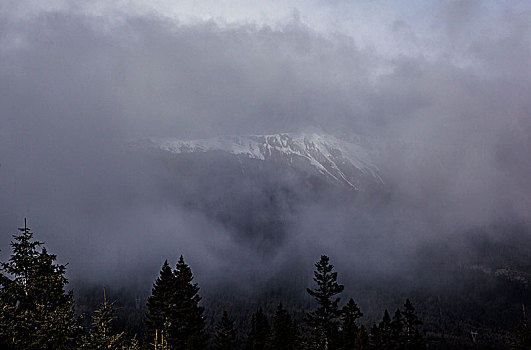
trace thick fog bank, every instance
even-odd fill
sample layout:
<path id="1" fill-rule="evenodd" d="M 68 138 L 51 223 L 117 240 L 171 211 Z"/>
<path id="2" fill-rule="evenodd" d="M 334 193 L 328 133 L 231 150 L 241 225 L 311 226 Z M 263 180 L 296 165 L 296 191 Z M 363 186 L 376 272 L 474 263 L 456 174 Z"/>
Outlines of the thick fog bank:
<path id="1" fill-rule="evenodd" d="M 321 253 L 329 254 L 346 275 L 407 276 L 411 269 L 423 269 L 418 257 L 430 247 L 446 248 L 461 257 L 470 253 L 469 231 L 504 222 L 529 227 L 531 208 L 531 136 L 529 12 L 507 9 L 498 16 L 474 2 L 462 13 L 457 3 L 437 7 L 436 12 L 445 15 L 426 18 L 434 29 L 430 36 L 416 35 L 413 23 L 397 14 L 390 23 L 379 23 L 389 36 L 383 40 L 409 43 L 396 55 L 342 33 L 322 33 L 294 17 L 272 26 L 249 23 L 225 25 L 212 21 L 188 23 L 147 13 L 119 13 L 116 18 L 70 8 L 26 13 L 16 6 L 6 5 L 0 16 L 0 223 L 2 258 L 8 257 L 10 236 L 27 216 L 31 227 L 68 268 L 70 276 L 89 280 L 132 281 L 141 285 L 153 279 L 165 258 L 174 262 L 183 253 L 201 282 L 243 277 L 260 285 L 287 266 L 311 268 Z M 311 124 L 332 133 L 340 131 L 366 134 L 378 140 L 381 151 L 377 161 L 387 187 L 385 193 L 348 195 L 340 189 L 315 190 L 315 185 L 285 169 L 261 169 L 236 177 L 234 160 L 210 159 L 180 169 L 173 159 L 144 154 L 130 144 L 143 137 L 168 136 L 189 139 L 227 134 L 272 133 L 297 130 Z M 489 231 L 489 238 L 503 242 L 507 229 Z M 529 243 L 529 230 L 521 231 L 522 242 Z M 493 30 L 475 31 L 490 24 Z M 427 37 L 439 43 L 434 49 Z"/>

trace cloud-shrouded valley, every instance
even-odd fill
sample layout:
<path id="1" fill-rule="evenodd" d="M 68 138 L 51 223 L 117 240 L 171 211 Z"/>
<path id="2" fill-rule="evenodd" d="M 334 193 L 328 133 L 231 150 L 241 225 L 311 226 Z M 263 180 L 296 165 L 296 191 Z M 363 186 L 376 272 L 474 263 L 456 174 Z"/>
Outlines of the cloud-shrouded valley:
<path id="1" fill-rule="evenodd" d="M 531 214 L 531 96 L 530 6 L 496 1 L 405 2 L 345 1 L 274 2 L 257 4 L 214 4 L 154 2 L 149 7 L 139 2 L 108 4 L 94 0 L 82 5 L 57 0 L 44 7 L 36 2 L 6 1 L 0 8 L 0 229 L 2 233 L 2 255 L 9 251 L 8 240 L 24 218 L 62 262 L 68 262 L 69 275 L 76 280 L 151 282 L 163 259 L 185 254 L 199 279 L 211 284 L 238 273 L 259 285 L 276 276 L 284 266 L 309 266 L 322 252 L 330 255 L 346 274 L 409 279 L 412 271 L 429 286 L 446 283 L 421 270 L 445 267 L 429 247 L 442 246 L 461 262 L 475 255 L 473 236 L 483 230 L 489 242 L 501 242 L 508 236 L 528 243 Z"/>

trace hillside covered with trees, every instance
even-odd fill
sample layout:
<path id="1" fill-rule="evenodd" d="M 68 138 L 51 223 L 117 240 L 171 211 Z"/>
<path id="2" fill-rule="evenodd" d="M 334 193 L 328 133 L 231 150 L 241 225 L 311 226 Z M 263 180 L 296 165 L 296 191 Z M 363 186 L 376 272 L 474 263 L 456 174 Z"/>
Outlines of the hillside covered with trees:
<path id="1" fill-rule="evenodd" d="M 364 314 L 353 298 L 347 296 L 347 302 L 342 302 L 343 285 L 338 282 L 338 275 L 328 256 L 322 255 L 315 265 L 313 285 L 305 291 L 314 299 L 313 308 L 305 311 L 302 318 L 296 316 L 280 301 L 272 315 L 267 315 L 261 305 L 256 305 L 245 330 L 239 329 L 227 309 L 217 320 L 208 320 L 197 283 L 190 267 L 181 256 L 173 269 L 168 261 L 164 262 L 144 309 L 142 332 L 131 331 L 136 325 L 118 326 L 116 313 L 119 309 L 114 302 L 108 300 L 104 290 L 100 306 L 89 315 L 76 313 L 73 290 L 68 290 L 66 266 L 56 263 L 56 256 L 48 252 L 43 243 L 35 239 L 26 224 L 12 237 L 10 258 L 2 264 L 0 287 L 0 344 L 2 349 L 197 349 L 297 350 L 308 349 L 323 350 L 452 348 L 439 342 L 431 342 L 412 302 L 407 298 L 402 307 L 391 313 L 384 309 L 382 319 L 368 326 L 359 321 Z M 531 349 L 531 334 L 524 308 L 521 321 L 507 345 L 513 349 Z M 207 322 L 216 324 L 213 330 L 207 326 Z"/>

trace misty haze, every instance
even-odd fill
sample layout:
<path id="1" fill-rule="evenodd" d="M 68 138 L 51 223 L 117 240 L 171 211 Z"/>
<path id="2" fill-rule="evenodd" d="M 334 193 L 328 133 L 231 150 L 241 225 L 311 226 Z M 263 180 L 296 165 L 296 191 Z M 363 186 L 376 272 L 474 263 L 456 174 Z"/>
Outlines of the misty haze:
<path id="1" fill-rule="evenodd" d="M 531 349 L 531 331 L 526 314 L 531 298 L 531 5 L 522 1 L 291 1 L 175 2 L 163 0 L 119 2 L 54 0 L 47 3 L 8 0 L 0 5 L 0 308 L 0 347 L 8 349 L 75 348 L 162 349 Z M 31 285 L 50 298 L 66 300 L 61 320 L 51 322 L 39 307 L 23 309 L 24 305 L 56 305 L 32 296 Z M 333 265 L 327 304 L 320 299 L 319 268 Z M 46 333 L 51 324 L 66 324 L 66 308 L 77 331 L 63 338 Z M 95 310 L 111 312 L 113 335 L 98 329 Z M 50 253 L 56 255 L 54 277 L 35 275 Z M 165 288 L 165 276 L 189 283 L 181 294 L 178 283 Z M 172 312 L 186 293 L 192 304 Z M 31 248 L 22 244 L 29 237 L 44 244 Z M 158 294 L 163 288 L 173 298 L 170 302 Z"/>

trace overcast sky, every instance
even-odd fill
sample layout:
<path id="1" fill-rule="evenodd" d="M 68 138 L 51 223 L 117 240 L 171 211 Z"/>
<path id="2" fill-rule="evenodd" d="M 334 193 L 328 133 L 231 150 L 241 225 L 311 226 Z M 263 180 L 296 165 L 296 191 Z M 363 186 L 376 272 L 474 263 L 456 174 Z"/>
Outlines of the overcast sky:
<path id="1" fill-rule="evenodd" d="M 166 207 L 151 208 L 152 200 L 130 202 L 149 194 L 153 180 L 131 174 L 135 160 L 123 156 L 124 141 L 153 136 L 196 138 L 225 134 L 285 132 L 313 125 L 329 131 L 345 130 L 377 137 L 386 151 L 379 161 L 388 183 L 401 195 L 446 222 L 479 225 L 507 217 L 529 222 L 531 210 L 531 61 L 530 42 L 531 4 L 527 1 L 395 1 L 388 0 L 220 1 L 6 1 L 0 2 L 0 226 L 4 242 L 27 215 L 34 229 L 69 261 L 76 260 L 79 272 L 93 260 L 92 250 L 106 246 L 102 260 L 120 261 L 152 245 L 170 256 L 177 244 L 193 252 L 210 251 L 201 235 L 224 228 L 193 213 L 171 211 Z M 114 245 L 127 235 L 134 237 L 131 246 Z M 231 242 L 221 240 L 218 245 L 230 250 Z M 145 237 L 146 230 L 158 237 L 155 241 Z M 177 241 L 169 231 L 179 232 Z M 203 254 L 206 261 L 216 256 Z"/>

